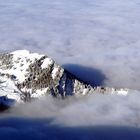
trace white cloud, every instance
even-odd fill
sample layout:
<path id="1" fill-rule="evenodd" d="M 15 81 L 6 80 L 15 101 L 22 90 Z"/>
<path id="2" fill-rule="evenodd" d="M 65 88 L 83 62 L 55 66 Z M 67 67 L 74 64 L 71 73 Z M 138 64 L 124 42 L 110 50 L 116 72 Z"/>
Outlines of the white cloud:
<path id="1" fill-rule="evenodd" d="M 140 34 L 139 27 L 140 29 L 140 5 L 138 0 L 116 0 L 107 0 L 109 1 L 97 0 L 92 1 L 90 0 L 59 0 L 61 1 L 53 0 L 54 1 L 48 0 L 44 1 L 38 0 L 29 0 L 31 1 L 23 0 L 18 1 L 12 0 L 0 0 L 0 51 L 7 51 L 19 49 L 28 49 L 35 52 L 45 53 L 56 60 L 61 64 L 81 64 L 92 68 L 96 68 L 103 72 L 107 78 L 104 82 L 105 85 L 119 87 L 126 87 L 136 89 L 140 89 L 139 86 L 140 66 L 138 66 L 140 54 L 139 48 L 140 42 L 139 38 Z"/>
<path id="2" fill-rule="evenodd" d="M 3 138 L 8 139 L 8 138 L 12 139 L 16 138 L 17 139 L 22 135 L 21 139 L 29 138 L 40 139 L 38 138 L 44 139 L 48 138 L 55 139 L 66 139 L 70 140 L 74 137 L 77 139 L 81 139 L 82 136 L 87 139 L 91 139 L 96 138 L 94 139 L 98 140 L 102 139 L 101 136 L 108 139 L 115 140 L 119 137 L 123 139 L 127 138 L 128 139 L 132 139 L 132 135 L 134 140 L 140 137 L 140 106 L 139 99 L 140 101 L 140 96 L 139 92 L 133 91 L 127 96 L 110 95 L 94 94 L 85 96 L 78 99 L 71 98 L 66 100 L 53 99 L 50 97 L 45 98 L 47 99 L 38 100 L 34 102 L 26 104 L 20 105 L 5 113 L 0 116 L 0 137 Z"/>

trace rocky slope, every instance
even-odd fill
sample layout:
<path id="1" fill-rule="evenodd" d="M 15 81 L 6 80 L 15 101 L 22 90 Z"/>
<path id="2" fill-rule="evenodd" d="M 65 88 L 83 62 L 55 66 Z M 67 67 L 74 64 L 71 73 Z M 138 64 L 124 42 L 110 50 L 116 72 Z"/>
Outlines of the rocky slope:
<path id="1" fill-rule="evenodd" d="M 127 89 L 117 89 L 105 87 L 93 87 L 79 80 L 73 75 L 65 70 L 57 64 L 54 60 L 50 58 L 46 55 L 40 55 L 36 53 L 30 53 L 29 51 L 25 50 L 19 50 L 14 52 L 8 53 L 0 54 L 0 102 L 1 106 L 10 106 L 14 104 L 16 102 L 24 102 L 32 100 L 30 99 L 39 98 L 43 96 L 50 95 L 51 95 L 57 98 L 63 98 L 63 99 L 69 96 L 79 96 L 91 93 L 104 93 L 121 94 L 125 95 L 130 91 Z"/>

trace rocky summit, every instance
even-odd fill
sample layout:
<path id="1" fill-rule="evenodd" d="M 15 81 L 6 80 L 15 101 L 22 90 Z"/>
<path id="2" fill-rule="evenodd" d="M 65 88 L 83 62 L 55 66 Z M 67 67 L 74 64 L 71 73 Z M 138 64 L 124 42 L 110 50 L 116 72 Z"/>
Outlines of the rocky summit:
<path id="1" fill-rule="evenodd" d="M 25 50 L 20 50 L 9 53 L 6 53 L 0 54 L 0 104 L 3 108 L 8 107 L 18 102 L 18 103 L 30 101 L 33 99 L 42 97 L 43 96 L 50 95 L 54 97 L 59 98 L 65 99 L 67 97 L 72 96 L 76 96 L 76 97 L 92 93 L 104 93 L 121 94 L 125 95 L 130 91 L 127 89 L 117 89 L 105 87 L 93 87 L 86 83 L 85 83 L 77 78 L 72 74 L 65 70 L 52 59 L 50 58 L 46 55 L 41 55 L 37 53 L 30 53 L 29 51 Z"/>

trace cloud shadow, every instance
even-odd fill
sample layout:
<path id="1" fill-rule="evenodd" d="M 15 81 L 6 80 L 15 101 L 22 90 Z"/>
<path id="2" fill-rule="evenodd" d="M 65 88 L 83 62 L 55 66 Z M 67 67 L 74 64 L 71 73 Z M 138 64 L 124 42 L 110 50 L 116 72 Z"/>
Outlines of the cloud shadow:
<path id="1" fill-rule="evenodd" d="M 103 86 L 104 84 L 105 79 L 106 81 L 106 76 L 103 74 L 101 70 L 95 68 L 87 67 L 82 65 L 74 64 L 65 64 L 61 66 L 65 69 L 65 70 L 69 72 L 75 76 L 79 79 L 93 86 Z"/>
<path id="2" fill-rule="evenodd" d="M 23 118 L 17 117 L 15 118 L 10 117 L 6 118 L 0 119 L 0 138 L 6 140 L 19 140 L 17 139 L 23 140 L 32 139 L 37 140 L 41 139 L 42 140 L 44 139 L 59 140 L 59 139 L 64 140 L 108 140 L 106 139 L 113 140 L 136 140 L 140 138 L 140 128 L 135 127 L 121 126 L 78 126 L 73 127 L 56 125 L 52 125 L 51 123 L 54 119 L 43 119 L 27 118 Z"/>

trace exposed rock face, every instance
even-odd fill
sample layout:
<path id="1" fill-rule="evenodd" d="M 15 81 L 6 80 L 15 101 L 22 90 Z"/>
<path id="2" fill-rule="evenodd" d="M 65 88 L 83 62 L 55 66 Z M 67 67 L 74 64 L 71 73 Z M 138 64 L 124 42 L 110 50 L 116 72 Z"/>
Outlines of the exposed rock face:
<path id="1" fill-rule="evenodd" d="M 4 84 L 8 81 L 13 84 L 9 84 L 13 86 L 10 88 L 15 90 L 11 91 L 8 91 L 3 94 L 0 93 L 0 97 L 6 96 L 11 99 L 22 102 L 23 101 L 29 101 L 33 98 L 38 98 L 42 96 L 44 96 L 48 94 L 58 98 L 65 98 L 68 96 L 73 96 L 71 95 L 79 96 L 84 95 L 89 93 L 93 93 L 97 92 L 102 93 L 108 93 L 108 92 L 120 94 L 127 94 L 127 89 L 119 89 L 119 90 L 112 88 L 96 87 L 92 87 L 89 85 L 85 83 L 80 81 L 74 76 L 68 72 L 66 71 L 61 67 L 53 60 L 46 55 L 41 55 L 34 53 L 29 53 L 29 52 L 25 50 L 20 50 L 22 51 L 16 51 L 11 53 L 1 54 L 0 57 L 0 79 L 3 84 Z M 12 96 L 16 91 L 16 97 Z M 4 102 L 1 101 L 2 105 Z"/>

